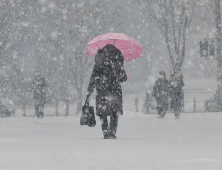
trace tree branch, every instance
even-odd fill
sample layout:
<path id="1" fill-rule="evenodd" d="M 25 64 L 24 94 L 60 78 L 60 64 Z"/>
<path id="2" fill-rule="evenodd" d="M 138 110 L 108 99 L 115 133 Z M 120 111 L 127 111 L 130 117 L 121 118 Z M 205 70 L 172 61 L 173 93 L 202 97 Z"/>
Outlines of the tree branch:
<path id="1" fill-rule="evenodd" d="M 174 46 L 176 54 L 179 55 L 179 52 L 177 47 L 176 34 L 175 22 L 174 9 L 172 2 L 172 0 L 170 0 L 171 14 L 172 20 L 173 34 Z"/>

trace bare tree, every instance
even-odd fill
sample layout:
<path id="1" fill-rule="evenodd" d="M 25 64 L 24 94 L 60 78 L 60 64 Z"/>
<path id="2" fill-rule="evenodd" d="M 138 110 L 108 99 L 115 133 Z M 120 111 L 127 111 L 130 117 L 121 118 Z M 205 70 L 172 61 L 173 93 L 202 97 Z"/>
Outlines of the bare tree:
<path id="1" fill-rule="evenodd" d="M 221 36 L 221 5 L 220 7 L 221 3 L 220 0 L 209 0 L 209 2 L 207 3 L 209 7 L 210 7 L 213 12 L 215 19 L 214 18 L 216 30 L 216 47 L 217 61 L 218 71 L 217 75 L 218 81 L 220 81 L 222 84 L 222 67 L 221 50 L 221 43 L 222 45 Z"/>
<path id="2" fill-rule="evenodd" d="M 0 64 L 6 72 L 4 76 L 5 81 L 7 85 L 6 85 L 2 91 L 6 91 L 12 93 L 19 93 L 21 92 L 23 88 L 27 91 L 26 84 L 27 84 L 24 79 L 23 69 L 19 66 L 19 62 L 21 61 L 23 56 L 22 51 L 21 49 L 23 45 L 20 41 L 20 40 L 15 41 L 15 37 L 11 35 L 13 31 L 17 32 L 15 34 L 19 32 L 19 28 L 13 30 L 13 26 L 17 24 L 20 20 L 20 19 L 24 17 L 26 13 L 27 12 L 20 9 L 19 11 L 17 7 L 18 4 L 17 4 L 12 1 L 3 1 L 0 7 L 1 10 L 0 15 Z M 20 39 L 25 39 L 24 34 L 20 34 L 17 38 L 20 37 Z"/>
<path id="3" fill-rule="evenodd" d="M 136 4 L 139 10 L 151 21 L 156 24 L 159 29 L 163 35 L 165 40 L 166 45 L 169 55 L 171 63 L 171 67 L 173 71 L 180 70 L 185 58 L 186 40 L 187 29 L 192 21 L 194 15 L 195 7 L 198 1 L 199 0 L 174 0 L 176 1 L 170 0 L 136 0 Z"/>
<path id="4" fill-rule="evenodd" d="M 220 112 L 222 109 L 222 103 L 221 99 L 222 93 L 222 63 L 221 48 L 222 42 L 221 35 L 222 31 L 221 24 L 221 0 L 207 0 L 207 2 L 205 2 L 207 8 L 211 10 L 214 16 L 213 20 L 216 28 L 216 34 L 215 32 L 216 40 L 216 46 L 217 64 L 217 80 L 218 84 L 217 91 L 217 102 L 219 107 L 218 108 Z"/>
<path id="5" fill-rule="evenodd" d="M 124 18 L 119 16 L 120 7 L 116 4 L 112 3 L 108 0 L 101 0 L 97 1 L 93 0 L 59 0 L 48 1 L 20 0 L 17 4 L 12 1 L 5 1 L 1 3 L 0 20 L 0 51 L 2 59 L 7 59 L 8 65 L 7 70 L 10 77 L 10 89 L 23 89 L 16 86 L 16 82 L 19 86 L 23 87 L 21 82 L 30 81 L 36 72 L 43 75 L 47 78 L 50 100 L 60 100 L 61 89 L 68 84 L 72 83 L 73 88 L 68 87 L 71 92 L 75 91 L 77 96 L 71 96 L 78 99 L 77 104 L 78 107 L 77 112 L 81 111 L 83 91 L 85 83 L 90 79 L 86 77 L 88 70 L 92 69 L 93 58 L 85 55 L 86 45 L 92 38 L 101 34 L 105 34 L 111 30 L 114 32 L 123 30 L 124 24 L 121 24 Z M 0 62 L 2 65 L 6 66 L 4 62 Z M 6 53 L 9 57 L 5 57 Z M 25 65 L 29 62 L 28 66 Z"/>

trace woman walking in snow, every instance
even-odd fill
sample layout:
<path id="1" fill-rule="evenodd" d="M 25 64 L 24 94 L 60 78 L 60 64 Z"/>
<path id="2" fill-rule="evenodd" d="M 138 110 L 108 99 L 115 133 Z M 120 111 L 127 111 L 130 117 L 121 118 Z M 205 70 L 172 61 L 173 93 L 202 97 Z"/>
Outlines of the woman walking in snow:
<path id="1" fill-rule="evenodd" d="M 92 94 L 95 87 L 97 92 L 96 101 L 96 115 L 100 117 L 103 134 L 105 139 L 116 139 L 116 133 L 118 124 L 118 120 L 119 116 L 123 114 L 122 101 L 122 91 L 120 83 L 121 83 L 127 80 L 127 76 L 123 67 L 123 63 L 124 59 L 121 53 L 114 45 L 108 44 L 103 49 L 99 49 L 95 57 L 95 64 L 93 70 L 88 87 L 88 95 Z M 107 117 L 110 116 L 110 122 L 108 126 Z"/>

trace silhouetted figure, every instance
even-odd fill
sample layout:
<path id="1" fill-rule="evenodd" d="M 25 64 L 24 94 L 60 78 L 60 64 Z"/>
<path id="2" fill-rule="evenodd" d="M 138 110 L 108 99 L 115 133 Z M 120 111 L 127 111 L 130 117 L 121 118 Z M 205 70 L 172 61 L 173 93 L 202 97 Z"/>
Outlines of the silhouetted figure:
<path id="1" fill-rule="evenodd" d="M 138 98 L 136 98 L 135 101 L 136 112 L 139 112 L 138 105 Z"/>
<path id="2" fill-rule="evenodd" d="M 69 99 L 66 99 L 66 116 L 70 115 L 69 114 Z"/>
<path id="3" fill-rule="evenodd" d="M 153 97 L 156 99 L 157 103 L 158 118 L 164 118 L 167 110 L 168 110 L 168 105 L 169 89 L 169 83 L 167 79 L 166 80 L 166 75 L 164 71 L 160 71 L 159 74 L 159 78 L 155 83 L 154 87 L 153 88 Z"/>
<path id="4" fill-rule="evenodd" d="M 170 92 L 171 104 L 171 108 L 173 108 L 175 116 L 178 119 L 180 119 L 181 110 L 184 104 L 184 94 L 183 89 L 182 89 L 185 85 L 183 81 L 183 75 L 178 72 L 175 72 L 171 75 L 170 80 Z"/>
<path id="5" fill-rule="evenodd" d="M 116 138 L 115 134 L 116 134 L 118 122 L 119 115 L 123 115 L 122 102 L 122 91 L 120 83 L 121 83 L 127 80 L 127 76 L 123 67 L 123 63 L 124 59 L 120 51 L 116 49 L 114 45 L 108 44 L 102 49 L 98 51 L 95 57 L 95 63 L 88 87 L 89 96 L 94 90 L 95 87 L 97 92 L 96 101 L 96 115 L 100 117 L 103 134 L 105 139 Z M 110 125 L 108 128 L 108 123 L 107 116 L 110 116 Z"/>
<path id="6" fill-rule="evenodd" d="M 45 94 L 46 86 L 46 82 L 44 78 L 38 75 L 33 79 L 32 83 L 32 87 L 34 90 L 34 95 L 35 109 L 35 113 L 38 119 L 39 118 L 43 118 L 44 112 L 44 107 L 46 100 L 46 92 Z"/>

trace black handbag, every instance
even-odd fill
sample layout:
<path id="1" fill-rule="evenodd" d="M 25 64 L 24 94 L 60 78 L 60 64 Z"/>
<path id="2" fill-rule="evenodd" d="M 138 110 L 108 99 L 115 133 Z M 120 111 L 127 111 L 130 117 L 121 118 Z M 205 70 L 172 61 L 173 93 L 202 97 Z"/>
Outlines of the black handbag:
<path id="1" fill-rule="evenodd" d="M 85 102 L 84 106 L 82 108 L 82 112 L 80 120 L 80 124 L 81 126 L 84 125 L 88 125 L 90 127 L 94 127 L 96 125 L 96 121 L 95 117 L 94 108 L 93 106 L 89 106 L 89 95 L 88 95 Z"/>

